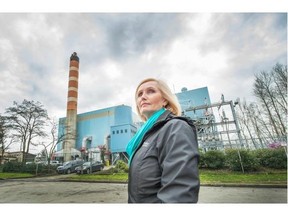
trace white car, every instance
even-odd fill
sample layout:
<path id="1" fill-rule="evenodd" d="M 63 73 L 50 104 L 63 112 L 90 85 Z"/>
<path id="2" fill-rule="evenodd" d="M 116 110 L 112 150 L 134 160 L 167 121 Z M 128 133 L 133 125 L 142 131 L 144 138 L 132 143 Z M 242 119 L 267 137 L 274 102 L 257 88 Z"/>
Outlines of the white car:
<path id="1" fill-rule="evenodd" d="M 56 166 L 60 166 L 61 164 L 59 161 L 55 160 L 51 160 L 50 163 L 50 165 Z"/>

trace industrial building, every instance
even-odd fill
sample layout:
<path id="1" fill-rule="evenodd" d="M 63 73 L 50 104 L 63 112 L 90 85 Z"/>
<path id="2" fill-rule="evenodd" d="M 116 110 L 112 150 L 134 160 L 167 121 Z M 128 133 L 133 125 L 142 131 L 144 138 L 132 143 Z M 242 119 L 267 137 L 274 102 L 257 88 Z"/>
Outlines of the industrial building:
<path id="1" fill-rule="evenodd" d="M 70 58 L 67 103 L 66 118 L 59 118 L 58 137 L 59 142 L 56 148 L 56 151 L 53 156 L 53 159 L 57 159 L 63 162 L 80 158 L 80 159 L 98 161 L 108 161 L 114 163 L 118 158 L 125 159 L 126 157 L 125 151 L 126 145 L 131 138 L 137 131 L 136 122 L 137 120 L 134 119 L 131 107 L 123 105 L 93 111 L 80 114 L 77 113 L 78 99 L 79 61 L 80 61 L 75 51 Z"/>
<path id="2" fill-rule="evenodd" d="M 184 116 L 189 116 L 192 120 L 196 120 L 203 117 L 207 115 L 206 110 L 187 111 L 188 108 L 204 105 L 204 104 L 209 105 L 211 104 L 208 89 L 207 87 L 197 88 L 198 89 L 188 90 L 187 88 L 183 87 L 180 93 L 176 93 L 176 97 L 177 97 L 181 107 Z"/>
<path id="3" fill-rule="evenodd" d="M 177 93 L 176 95 L 180 103 L 182 110 L 182 115 L 190 117 L 194 122 L 197 129 L 198 143 L 200 148 L 201 148 L 205 151 L 210 149 L 219 150 L 226 148 L 226 147 L 231 148 L 243 148 L 244 146 L 241 135 L 234 107 L 237 105 L 237 102 L 233 102 L 232 100 L 226 101 L 223 94 L 219 98 L 218 102 L 211 103 L 207 86 L 202 88 L 200 88 L 188 91 L 186 88 L 182 88 L 181 93 Z"/>
<path id="4" fill-rule="evenodd" d="M 83 113 L 77 115 L 77 122 L 76 126 L 77 130 L 76 137 L 76 143 L 72 150 L 71 159 L 75 159 L 77 157 L 91 157 L 95 160 L 101 160 L 99 152 L 103 149 L 105 156 L 105 160 L 108 160 L 113 163 L 120 158 L 125 160 L 126 155 L 125 153 L 126 145 L 137 130 L 137 123 L 139 121 L 134 113 L 132 113 L 132 109 L 130 106 L 122 105 L 107 108 Z M 66 118 L 59 118 L 59 136 L 62 136 L 65 132 L 65 126 Z M 64 157 L 63 153 L 61 154 L 65 140 L 57 145 L 57 151 L 55 156 Z"/>
<path id="5" fill-rule="evenodd" d="M 127 160 L 126 150 L 126 146 L 141 125 L 140 119 L 132 110 L 131 106 L 122 105 L 116 106 L 79 114 L 77 116 L 77 121 L 76 125 L 77 131 L 75 138 L 76 142 L 71 152 L 72 160 L 76 157 L 80 157 L 88 159 L 91 157 L 95 160 L 101 160 L 100 156 L 100 150 L 104 147 L 105 160 L 109 160 L 113 165 L 118 159 Z M 176 94 L 183 110 L 195 105 L 202 105 L 205 99 L 209 105 L 210 103 L 210 99 L 207 86 L 199 89 L 189 90 L 191 91 L 186 90 Z M 202 118 L 205 116 L 205 112 L 199 110 L 196 112 L 191 111 L 189 112 L 185 112 L 185 115 L 191 117 L 194 121 L 198 118 Z M 65 126 L 66 118 L 59 118 L 59 136 L 62 136 L 65 132 Z M 59 157 L 64 157 L 63 152 L 63 147 L 64 141 L 57 146 L 57 152 L 55 155 Z M 188 106 L 186 105 L 188 100 Z"/>
<path id="6" fill-rule="evenodd" d="M 70 57 L 69 77 L 67 103 L 67 116 L 59 119 L 58 140 L 62 140 L 58 143 L 54 157 L 61 161 L 66 161 L 80 158 L 86 160 L 100 160 L 114 164 L 118 159 L 127 160 L 126 147 L 129 141 L 134 135 L 142 123 L 141 122 L 130 106 L 123 105 L 111 107 L 79 114 L 77 112 L 78 85 L 79 69 L 79 58 L 75 52 Z M 199 147 L 205 150 L 212 149 L 222 149 L 228 145 L 230 146 L 243 147 L 241 136 L 234 109 L 235 104 L 231 101 L 225 101 L 223 94 L 220 101 L 215 103 L 211 103 L 208 88 L 204 87 L 190 90 L 184 87 L 180 92 L 176 94 L 182 109 L 182 115 L 190 117 L 195 123 L 198 134 Z"/>

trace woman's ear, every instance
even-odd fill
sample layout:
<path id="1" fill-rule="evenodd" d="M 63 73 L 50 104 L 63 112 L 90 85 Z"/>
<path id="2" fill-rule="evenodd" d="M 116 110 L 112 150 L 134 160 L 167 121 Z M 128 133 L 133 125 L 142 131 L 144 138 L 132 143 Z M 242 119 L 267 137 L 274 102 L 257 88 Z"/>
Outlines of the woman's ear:
<path id="1" fill-rule="evenodd" d="M 168 103 L 168 101 L 166 99 L 163 99 L 163 105 L 161 106 L 166 107 Z"/>

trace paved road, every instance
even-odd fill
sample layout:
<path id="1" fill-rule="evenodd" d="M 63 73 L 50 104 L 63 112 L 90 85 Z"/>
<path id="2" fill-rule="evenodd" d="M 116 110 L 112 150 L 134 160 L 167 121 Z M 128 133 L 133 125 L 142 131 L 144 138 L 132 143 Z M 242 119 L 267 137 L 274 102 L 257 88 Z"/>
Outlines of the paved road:
<path id="1" fill-rule="evenodd" d="M 127 184 L 97 183 L 69 182 L 64 182 L 58 181 L 53 177 L 42 178 L 21 179 L 15 180 L 0 180 L 0 203 L 40 203 L 44 204 L 49 203 L 127 203 Z M 199 203 L 262 203 L 287 203 L 287 188 L 265 188 L 233 187 L 216 187 L 200 186 Z"/>

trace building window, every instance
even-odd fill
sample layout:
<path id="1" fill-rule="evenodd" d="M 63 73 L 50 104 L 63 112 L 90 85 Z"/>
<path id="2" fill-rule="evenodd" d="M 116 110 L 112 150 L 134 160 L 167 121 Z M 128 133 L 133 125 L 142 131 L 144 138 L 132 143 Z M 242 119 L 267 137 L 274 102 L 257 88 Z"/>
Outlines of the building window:
<path id="1" fill-rule="evenodd" d="M 121 130 L 121 133 L 123 133 L 123 130 Z"/>
<path id="2" fill-rule="evenodd" d="M 113 131 L 113 134 L 115 134 L 115 131 Z"/>
<path id="3" fill-rule="evenodd" d="M 119 134 L 119 130 L 117 130 L 117 134 Z"/>
<path id="4" fill-rule="evenodd" d="M 127 129 L 125 129 L 125 133 L 129 132 L 127 130 Z"/>

